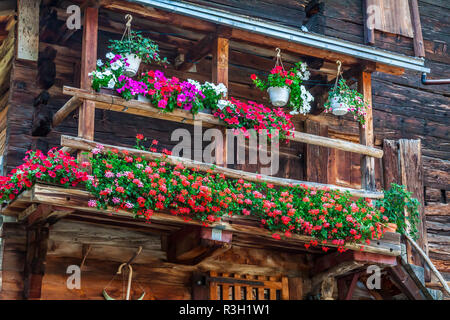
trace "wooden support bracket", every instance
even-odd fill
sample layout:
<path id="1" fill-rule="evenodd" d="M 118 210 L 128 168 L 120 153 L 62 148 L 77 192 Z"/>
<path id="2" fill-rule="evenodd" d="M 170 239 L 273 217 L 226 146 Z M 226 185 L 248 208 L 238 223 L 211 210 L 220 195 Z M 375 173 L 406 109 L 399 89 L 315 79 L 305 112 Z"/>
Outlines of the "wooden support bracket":
<path id="1" fill-rule="evenodd" d="M 213 228 L 190 226 L 188 226 L 174 233 L 168 237 L 167 256 L 169 262 L 186 264 L 187 265 L 195 265 L 212 256 L 216 256 L 231 248 L 232 233 L 230 231 Z"/>

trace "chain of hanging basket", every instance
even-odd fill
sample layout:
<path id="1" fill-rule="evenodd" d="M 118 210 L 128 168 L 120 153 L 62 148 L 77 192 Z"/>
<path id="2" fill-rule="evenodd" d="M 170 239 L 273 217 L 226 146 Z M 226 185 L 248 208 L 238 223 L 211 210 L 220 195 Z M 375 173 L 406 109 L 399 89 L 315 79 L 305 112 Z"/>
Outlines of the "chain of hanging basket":
<path id="1" fill-rule="evenodd" d="M 285 72 L 284 66 L 282 62 L 281 55 L 281 50 L 280 48 L 276 48 L 276 52 L 277 52 L 276 58 L 275 67 L 280 66 L 282 67 L 283 72 Z"/>
<path id="2" fill-rule="evenodd" d="M 127 36 L 129 45 L 130 53 L 131 51 L 131 23 L 133 18 L 131 14 L 126 14 L 125 18 L 127 21 L 126 23 L 124 32 L 122 36 L 121 41 L 123 41 L 124 37 Z"/>
<path id="3" fill-rule="evenodd" d="M 337 74 L 334 87 L 333 91 L 336 91 L 337 86 L 339 78 L 341 75 L 342 62 L 339 60 L 337 60 L 336 63 L 338 65 Z"/>

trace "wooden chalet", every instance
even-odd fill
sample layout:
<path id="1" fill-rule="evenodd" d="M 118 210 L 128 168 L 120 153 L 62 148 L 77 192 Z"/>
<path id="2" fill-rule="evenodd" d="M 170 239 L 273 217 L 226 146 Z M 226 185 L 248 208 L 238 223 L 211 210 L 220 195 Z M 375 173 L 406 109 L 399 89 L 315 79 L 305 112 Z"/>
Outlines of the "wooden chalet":
<path id="1" fill-rule="evenodd" d="M 109 39 L 119 39 L 123 31 L 125 14 L 133 15 L 133 26 L 155 41 L 170 64 L 164 72 L 169 76 L 226 84 L 232 97 L 270 105 L 267 96 L 253 86 L 249 75 L 267 73 L 274 64 L 275 48 L 280 48 L 286 67 L 300 60 L 308 63 L 312 81 L 307 87 L 316 99 L 311 114 L 294 116 L 296 136 L 280 148 L 280 169 L 277 176 L 257 176 L 260 165 L 224 165 L 214 169 L 227 177 L 258 181 L 262 179 L 277 185 L 297 183 L 348 190 L 355 197 L 380 198 L 392 182 L 406 185 L 422 203 L 418 245 L 429 256 L 446 280 L 450 280 L 449 191 L 449 85 L 427 85 L 420 82 L 422 73 L 431 78 L 448 78 L 450 61 L 448 51 L 450 5 L 444 0 L 287 0 L 241 1 L 97 0 L 7 0 L 0 3 L 0 154 L 4 176 L 20 163 L 27 150 L 60 147 L 74 154 L 92 150 L 97 143 L 153 158 L 151 153 L 130 149 L 138 132 L 156 139 L 169 150 L 177 143 L 170 140 L 171 131 L 181 127 L 193 132 L 195 126 L 223 128 L 223 123 L 208 113 L 191 114 L 180 109 L 172 113 L 163 113 L 146 103 L 92 91 L 88 73 L 96 68 L 97 58 L 105 56 Z M 39 183 L 2 209 L 0 260 L 0 299 L 104 299 L 102 292 L 107 285 L 111 296 L 120 298 L 122 283 L 119 278 L 111 281 L 121 263 L 131 262 L 135 274 L 130 298 L 135 299 L 145 290 L 144 299 L 278 300 L 322 299 L 327 300 L 442 299 L 442 285 L 416 248 L 398 233 L 386 233 L 382 239 L 365 246 L 347 245 L 348 251 L 339 254 L 334 247 L 327 252 L 303 246 L 312 238 L 299 235 L 276 240 L 253 219 L 234 216 L 207 227 L 164 212 L 154 214 L 151 225 L 123 211 L 99 210 L 88 206 L 89 193 L 81 189 L 70 189 Z M 344 78 L 358 89 L 373 107 L 367 115 L 365 128 L 348 116 L 338 117 L 322 112 L 329 85 L 335 82 L 337 60 L 342 61 Z M 381 267 L 381 290 L 369 289 L 366 284 L 370 264 Z M 68 29 L 66 22 L 71 13 L 66 10 L 72 4 L 81 9 L 81 29 Z M 81 269 L 81 288 L 67 288 L 68 268 L 73 264 Z M 370 16 L 364 14 L 369 5 L 379 5 L 382 19 L 372 30 L 367 27 Z M 210 165 L 184 159 L 185 166 L 208 169 Z M 144 69 L 161 67 L 146 65 Z"/>

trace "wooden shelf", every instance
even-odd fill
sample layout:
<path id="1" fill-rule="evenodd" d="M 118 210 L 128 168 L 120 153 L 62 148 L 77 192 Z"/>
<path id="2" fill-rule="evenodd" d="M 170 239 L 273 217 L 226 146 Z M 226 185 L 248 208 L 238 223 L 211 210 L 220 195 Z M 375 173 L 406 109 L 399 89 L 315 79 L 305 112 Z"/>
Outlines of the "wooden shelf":
<path id="1" fill-rule="evenodd" d="M 134 219 L 132 214 L 123 210 L 116 211 L 112 209 L 100 210 L 88 206 L 88 202 L 93 196 L 85 190 L 64 188 L 52 185 L 36 184 L 33 189 L 23 193 L 19 198 L 2 209 L 2 214 L 18 217 L 22 222 L 33 215 L 33 221 L 45 219 L 45 217 L 36 217 L 36 213 L 43 214 L 47 217 L 53 214 L 52 210 L 46 210 L 37 211 L 40 205 L 51 206 L 59 219 L 75 214 L 80 217 L 82 212 L 88 213 L 85 217 L 99 217 L 99 223 L 105 219 L 121 218 L 122 219 L 129 218 L 142 227 L 148 225 L 144 219 Z M 272 238 L 271 232 L 258 226 L 258 221 L 239 216 L 223 219 L 224 221 L 210 225 L 209 228 L 219 227 L 224 230 L 230 231 L 239 237 L 233 237 L 233 241 L 241 241 L 246 244 L 275 246 L 292 249 L 305 250 L 303 245 L 315 239 L 309 236 L 293 234 L 291 238 L 276 240 Z M 389 256 L 397 256 L 401 255 L 400 234 L 396 233 L 386 233 L 382 239 L 374 241 L 370 245 L 350 244 L 345 245 L 347 249 L 358 251 L 363 247 L 364 252 L 373 253 Z M 200 221 L 186 221 L 181 217 L 162 212 L 157 212 L 152 217 L 149 227 L 154 228 L 183 227 L 187 225 L 204 226 Z"/>
<path id="2" fill-rule="evenodd" d="M 207 127 L 224 126 L 226 124 L 210 114 L 200 112 L 195 116 L 191 113 L 180 109 L 176 109 L 170 113 L 166 113 L 157 108 L 152 107 L 149 103 L 133 100 L 127 101 L 121 97 L 107 94 L 99 93 L 87 90 L 64 86 L 63 93 L 72 97 L 55 115 L 54 119 L 58 119 L 56 125 L 60 123 L 64 117 L 77 108 L 80 100 L 85 100 L 94 101 L 96 108 L 154 118 L 183 123 L 192 124 L 196 121 L 201 121 L 203 126 Z M 351 152 L 378 158 L 382 158 L 383 154 L 383 150 L 376 148 L 343 140 L 325 137 L 294 131 L 292 136 L 289 140 Z"/>

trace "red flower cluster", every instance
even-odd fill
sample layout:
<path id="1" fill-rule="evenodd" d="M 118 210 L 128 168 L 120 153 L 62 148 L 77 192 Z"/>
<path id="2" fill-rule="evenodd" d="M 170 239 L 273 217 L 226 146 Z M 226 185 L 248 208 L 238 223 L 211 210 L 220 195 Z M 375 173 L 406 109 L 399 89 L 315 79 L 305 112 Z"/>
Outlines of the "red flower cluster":
<path id="1" fill-rule="evenodd" d="M 32 187 L 34 183 L 38 180 L 46 182 L 57 183 L 63 186 L 70 187 L 76 187 L 81 181 L 85 181 L 89 178 L 86 173 L 81 171 L 75 159 L 68 154 L 53 147 L 46 155 L 40 151 L 28 151 L 23 164 L 12 170 L 8 176 L 0 176 L 0 200 L 12 201 L 23 191 Z"/>
<path id="2" fill-rule="evenodd" d="M 215 174 L 211 171 L 205 173 L 186 168 L 180 164 L 174 166 L 169 164 L 165 158 L 148 161 L 128 156 L 125 160 L 113 152 L 96 154 L 92 160 L 94 179 L 87 182 L 87 188 L 96 198 L 91 200 L 90 205 L 102 208 L 112 207 L 127 210 L 149 219 L 155 211 L 163 211 L 182 216 L 188 220 L 193 219 L 202 221 L 205 225 L 220 220 L 223 215 L 251 215 L 259 218 L 263 227 L 273 231 L 274 239 L 280 239 L 282 233 L 286 237 L 291 237 L 293 233 L 311 236 L 315 239 L 306 246 L 321 246 L 326 250 L 329 245 L 338 246 L 340 251 L 344 251 L 344 245 L 349 242 L 359 243 L 380 237 L 383 233 L 383 216 L 369 199 L 360 199 L 353 201 L 348 194 L 324 188 L 318 189 L 300 185 L 279 188 L 261 183 L 252 183 L 242 180 L 225 179 L 223 175 Z M 137 148 L 142 149 L 140 139 Z"/>
<path id="3" fill-rule="evenodd" d="M 215 111 L 214 116 L 219 118 L 228 124 L 229 127 L 241 130 L 244 135 L 248 137 L 249 135 L 248 129 L 253 129 L 257 132 L 268 132 L 269 139 L 276 132 L 282 140 L 287 139 L 292 134 L 291 131 L 295 129 L 293 124 L 290 120 L 292 116 L 288 114 L 285 114 L 282 108 L 271 109 L 260 104 L 250 101 L 247 103 L 231 98 L 229 104 L 223 108 Z"/>

